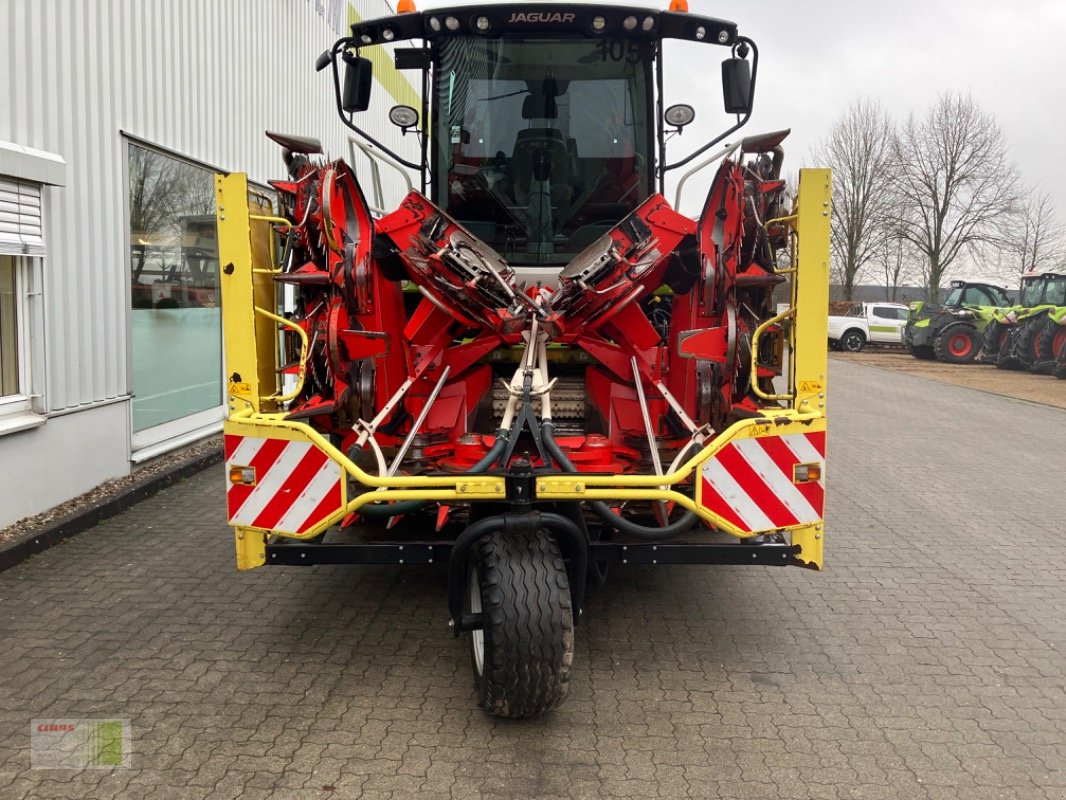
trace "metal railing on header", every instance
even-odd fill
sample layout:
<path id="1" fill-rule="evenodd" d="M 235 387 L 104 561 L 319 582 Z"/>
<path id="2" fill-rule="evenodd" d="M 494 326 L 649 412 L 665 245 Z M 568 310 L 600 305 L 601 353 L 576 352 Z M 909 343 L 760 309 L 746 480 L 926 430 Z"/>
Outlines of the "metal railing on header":
<path id="1" fill-rule="evenodd" d="M 399 172 L 406 185 L 408 193 L 414 190 L 413 183 L 406 169 L 402 164 L 368 142 L 360 141 L 350 136 L 348 138 L 350 155 L 354 169 L 356 158 L 356 149 L 364 153 L 370 164 L 373 205 L 369 206 L 371 213 L 378 218 L 390 212 L 384 207 L 384 194 L 380 168 L 380 164 L 384 164 Z"/>

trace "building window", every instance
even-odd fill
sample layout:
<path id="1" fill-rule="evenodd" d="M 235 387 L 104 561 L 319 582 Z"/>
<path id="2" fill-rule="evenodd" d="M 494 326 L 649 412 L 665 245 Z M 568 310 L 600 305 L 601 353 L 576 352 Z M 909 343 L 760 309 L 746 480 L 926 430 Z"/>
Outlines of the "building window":
<path id="1" fill-rule="evenodd" d="M 16 265 L 14 257 L 0 254 L 0 397 L 8 397 L 20 394 L 21 383 L 19 350 L 20 342 L 19 328 L 20 318 L 16 288 Z"/>
<path id="2" fill-rule="evenodd" d="M 40 308 L 40 258 L 10 255 L 0 252 L 0 435 L 43 422 L 44 405 L 43 400 L 43 329 Z"/>
<path id="3" fill-rule="evenodd" d="M 138 432 L 220 407 L 223 401 L 220 296 L 213 171 L 130 142 L 128 151 L 133 383 L 133 430 Z"/>

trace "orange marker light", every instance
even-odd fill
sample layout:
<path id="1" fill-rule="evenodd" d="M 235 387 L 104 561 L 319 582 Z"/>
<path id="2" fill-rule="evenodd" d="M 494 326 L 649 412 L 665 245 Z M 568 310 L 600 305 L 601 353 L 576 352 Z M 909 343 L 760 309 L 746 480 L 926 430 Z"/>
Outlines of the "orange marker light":
<path id="1" fill-rule="evenodd" d="M 815 482 L 821 479 L 821 463 L 813 463 L 811 464 L 798 464 L 794 466 L 794 483 L 798 484 L 802 483 Z"/>
<path id="2" fill-rule="evenodd" d="M 248 466 L 231 466 L 229 469 L 229 481 L 234 484 L 255 486 L 256 482 L 255 468 Z"/>
<path id="3" fill-rule="evenodd" d="M 417 11 L 417 9 L 413 0 L 399 0 L 396 9 L 398 13 L 413 13 Z"/>
<path id="4" fill-rule="evenodd" d="M 670 12 L 676 12 L 687 13 L 689 10 L 688 0 L 671 0 L 669 8 Z"/>

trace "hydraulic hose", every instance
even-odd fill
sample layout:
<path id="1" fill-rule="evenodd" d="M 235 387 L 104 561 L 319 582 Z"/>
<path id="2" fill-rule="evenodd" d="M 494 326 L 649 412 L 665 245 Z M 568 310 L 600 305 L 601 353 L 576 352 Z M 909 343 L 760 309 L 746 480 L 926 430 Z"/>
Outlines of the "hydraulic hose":
<path id="1" fill-rule="evenodd" d="M 429 505 L 430 501 L 420 500 L 406 500 L 388 504 L 377 505 L 369 504 L 362 507 L 358 513 L 366 519 L 384 519 L 400 515 L 417 512 Z M 466 474 L 481 474 L 491 468 L 504 452 L 507 445 L 507 431 L 502 429 L 497 432 L 495 441 L 483 457 L 470 468 Z"/>
<path id="2" fill-rule="evenodd" d="M 648 541 L 664 541 L 675 537 L 691 529 L 698 520 L 694 512 L 686 510 L 673 522 L 663 527 L 651 527 L 636 523 L 617 514 L 603 501 L 589 501 L 593 511 L 600 519 L 620 532 Z M 551 421 L 544 421 L 541 427 L 542 439 L 550 455 L 565 472 L 576 473 L 576 469 L 554 439 L 554 428 Z"/>

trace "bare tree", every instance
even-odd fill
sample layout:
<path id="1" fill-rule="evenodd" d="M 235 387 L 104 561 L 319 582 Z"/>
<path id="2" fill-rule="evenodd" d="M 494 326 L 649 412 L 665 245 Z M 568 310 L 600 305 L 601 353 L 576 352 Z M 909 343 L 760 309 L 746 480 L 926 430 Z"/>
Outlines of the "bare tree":
<path id="1" fill-rule="evenodd" d="M 864 99 L 853 103 L 831 129 L 826 139 L 813 150 L 812 157 L 815 162 L 831 167 L 833 171 L 831 247 L 834 265 L 834 281 L 840 284 L 844 298 L 851 300 L 857 278 L 875 253 L 884 234 L 882 212 L 891 188 L 889 177 L 895 126 L 876 100 Z"/>
<path id="2" fill-rule="evenodd" d="M 1066 235 L 1062 225 L 1056 220 L 1054 203 L 1047 190 L 1036 190 L 1026 194 L 1026 200 L 1021 204 L 1005 243 L 1009 263 L 1014 267 L 1009 277 L 1014 280 L 1023 272 L 1057 268 L 1066 260 Z"/>
<path id="3" fill-rule="evenodd" d="M 913 277 L 913 246 L 901 236 L 888 234 L 880 237 L 873 258 L 879 275 L 885 290 L 885 300 L 891 302 L 897 301 L 900 287 Z"/>
<path id="4" fill-rule="evenodd" d="M 1018 176 L 1007 156 L 1004 135 L 994 117 L 984 112 L 969 95 L 942 95 L 923 120 L 910 116 L 895 140 L 893 182 L 903 204 L 898 226 L 901 235 L 914 246 L 923 259 L 923 275 L 927 298 L 937 299 L 941 284 L 963 252 L 978 246 L 999 240 L 1004 219 L 1014 211 L 1017 200 Z"/>

